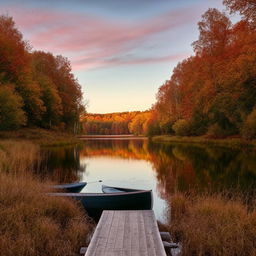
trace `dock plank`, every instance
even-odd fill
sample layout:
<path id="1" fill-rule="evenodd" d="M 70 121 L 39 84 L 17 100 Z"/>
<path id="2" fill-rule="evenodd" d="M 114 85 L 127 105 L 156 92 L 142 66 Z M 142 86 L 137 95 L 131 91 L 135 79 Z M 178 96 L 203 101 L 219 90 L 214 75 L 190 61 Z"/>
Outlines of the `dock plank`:
<path id="1" fill-rule="evenodd" d="M 131 223 L 132 219 L 132 218 L 131 214 L 127 214 L 125 220 L 125 226 L 126 230 L 124 234 L 124 245 L 123 243 L 124 251 L 123 256 L 132 256 L 131 252 L 132 240 L 131 242 L 132 238 L 132 234 L 131 232 L 132 228 L 130 224 L 128 223 Z"/>
<path id="2" fill-rule="evenodd" d="M 128 211 L 104 211 L 96 228 L 93 237 L 85 254 L 85 256 L 155 256 L 166 256 L 166 255 L 158 229 L 154 213 L 152 210 L 132 210 Z"/>
<path id="3" fill-rule="evenodd" d="M 85 255 L 88 255 L 86 254 L 93 256 L 99 255 L 103 255 L 108 240 L 109 234 L 112 224 L 114 213 L 115 212 L 110 212 L 108 213 L 110 214 L 102 215 L 100 220 L 96 228 L 93 236 L 89 246 Z"/>
<path id="4" fill-rule="evenodd" d="M 144 235 L 139 235 L 139 239 L 140 253 L 141 256 L 146 256 L 150 255 L 150 251 L 149 253 L 148 250 L 146 239 L 146 235 L 142 236 Z M 139 230 L 139 234 L 144 234 L 142 233 L 146 234 L 146 232 L 144 220 L 144 214 L 143 211 L 140 215 L 139 213 L 139 221 L 138 226 Z"/>

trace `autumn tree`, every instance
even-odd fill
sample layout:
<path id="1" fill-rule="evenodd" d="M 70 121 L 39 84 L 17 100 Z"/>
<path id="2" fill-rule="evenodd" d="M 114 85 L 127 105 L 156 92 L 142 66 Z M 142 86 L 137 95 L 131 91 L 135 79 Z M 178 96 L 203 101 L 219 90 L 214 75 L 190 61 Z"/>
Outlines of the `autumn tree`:
<path id="1" fill-rule="evenodd" d="M 50 53 L 39 52 L 32 52 L 29 44 L 23 40 L 22 35 L 16 27 L 12 18 L 8 16 L 0 16 L 0 89 L 3 85 L 12 84 L 13 96 L 9 90 L 9 98 L 16 99 L 14 105 L 21 106 L 23 112 L 19 112 L 24 114 L 26 118 L 17 118 L 17 126 L 24 124 L 27 119 L 26 125 L 35 125 L 47 128 L 54 126 L 62 127 L 70 130 L 77 131 L 79 127 L 79 118 L 81 113 L 84 109 L 82 102 L 82 96 L 81 87 L 71 71 L 71 66 L 69 60 L 61 56 L 54 56 Z M 19 123 L 18 119 L 23 120 Z"/>
<path id="2" fill-rule="evenodd" d="M 197 55 L 198 54 L 207 54 L 211 56 L 215 56 L 223 53 L 229 42 L 229 30 L 231 26 L 231 22 L 227 16 L 223 13 L 214 8 L 209 10 L 202 16 L 202 20 L 198 24 L 199 30 L 200 36 L 199 34 L 199 39 L 192 44 Z"/>
<path id="3" fill-rule="evenodd" d="M 242 133 L 243 137 L 247 138 L 248 139 L 256 138 L 256 107 L 247 117 L 243 125 L 242 129 Z"/>
<path id="4" fill-rule="evenodd" d="M 36 81 L 32 80 L 31 70 L 30 47 L 27 42 L 24 41 L 20 32 L 18 31 L 12 18 L 8 16 L 0 16 L 0 83 L 12 83 L 15 87 L 16 91 L 20 94 L 23 99 L 24 104 L 23 108 L 27 115 L 29 123 L 37 124 L 40 119 L 42 114 L 45 110 L 43 103 L 41 99 L 41 91 Z"/>
<path id="5" fill-rule="evenodd" d="M 239 12 L 240 14 L 241 16 L 242 14 L 243 19 L 247 20 L 247 22 L 251 23 L 254 29 L 256 28 L 256 1 L 254 0 L 224 0 L 222 4 L 226 5 L 230 12 L 231 13 Z"/>
<path id="6" fill-rule="evenodd" d="M 172 124 L 175 122 L 180 114 L 179 107 L 179 101 L 180 97 L 179 93 L 180 91 L 178 86 L 172 81 L 166 81 L 166 83 L 161 86 L 158 91 L 157 96 L 156 94 L 157 101 L 153 108 L 154 108 L 156 117 L 155 117 L 158 121 L 160 127 L 159 127 L 162 131 L 164 133 L 170 133 Z"/>
<path id="7" fill-rule="evenodd" d="M 202 16 L 202 20 L 198 23 L 199 27 L 199 39 L 192 44 L 195 51 L 195 55 L 188 58 L 179 63 L 174 69 L 171 78 L 164 85 L 160 87 L 157 96 L 157 101 L 154 106 L 157 116 L 157 121 L 160 125 L 163 121 L 177 133 L 189 135 L 195 135 L 210 134 L 216 137 L 223 137 L 232 134 L 238 134 L 241 130 L 246 132 L 246 127 L 253 127 L 254 123 L 254 114 L 251 114 L 255 108 L 256 90 L 256 53 L 255 49 L 256 41 L 256 34 L 251 25 L 254 19 L 252 12 L 254 13 L 255 1 L 230 1 L 226 0 L 225 3 L 231 8 L 231 12 L 239 10 L 243 10 L 243 14 L 248 17 L 232 25 L 226 14 L 214 9 L 210 9 Z M 238 3 L 246 3 L 246 5 L 241 5 Z"/>
<path id="8" fill-rule="evenodd" d="M 83 127 L 84 133 L 88 134 L 99 135 L 117 135 L 130 134 L 143 135 L 141 134 L 147 135 L 148 133 L 153 134 L 159 127 L 156 122 L 156 118 L 151 111 L 146 111 L 142 112 L 138 111 L 134 111 L 132 112 L 128 112 L 100 114 L 93 114 L 87 113 L 81 116 L 81 120 Z"/>
<path id="9" fill-rule="evenodd" d="M 0 76 L 1 82 L 11 82 L 16 83 L 22 79 L 24 75 L 26 75 L 29 71 L 29 56 L 28 52 L 29 46 L 22 38 L 22 34 L 18 31 L 12 18 L 8 16 L 0 16 L 0 57 L 1 55 L 0 62 Z"/>
<path id="10" fill-rule="evenodd" d="M 50 128 L 57 125 L 61 122 L 62 108 L 61 99 L 58 90 L 57 86 L 54 82 L 51 76 L 54 70 L 55 66 L 55 59 L 53 55 L 49 53 L 45 53 L 39 51 L 32 54 L 33 66 L 33 75 L 36 80 L 40 86 L 42 94 L 41 99 L 43 100 L 46 110 L 42 117 L 41 125 L 46 128 Z"/>
<path id="11" fill-rule="evenodd" d="M 0 88 L 0 130 L 8 130 L 17 128 L 23 125 L 25 125 L 26 121 L 26 116 L 24 111 L 22 110 L 23 104 L 22 98 L 16 93 L 15 93 L 14 89 L 12 85 L 1 85 Z"/>

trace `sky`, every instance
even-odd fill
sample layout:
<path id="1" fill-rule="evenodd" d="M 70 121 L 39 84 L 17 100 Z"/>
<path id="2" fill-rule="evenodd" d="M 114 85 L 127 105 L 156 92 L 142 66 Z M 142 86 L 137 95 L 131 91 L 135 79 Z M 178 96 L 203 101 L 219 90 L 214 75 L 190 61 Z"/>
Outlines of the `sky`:
<path id="1" fill-rule="evenodd" d="M 174 67 L 181 61 L 194 53 L 190 44 L 198 38 L 197 22 L 201 20 L 201 15 L 209 8 L 225 9 L 221 0 L 71 0 L 46 0 L 42 1 L 32 0 L 0 0 L 0 14 L 12 16 L 23 37 L 33 46 L 33 50 L 42 50 L 57 55 L 61 54 L 70 60 L 73 72 L 81 85 L 84 97 L 84 101 L 87 105 L 87 113 L 105 113 L 140 110 L 141 111 L 149 109 L 155 101 L 155 97 L 159 87 L 170 78 Z"/>

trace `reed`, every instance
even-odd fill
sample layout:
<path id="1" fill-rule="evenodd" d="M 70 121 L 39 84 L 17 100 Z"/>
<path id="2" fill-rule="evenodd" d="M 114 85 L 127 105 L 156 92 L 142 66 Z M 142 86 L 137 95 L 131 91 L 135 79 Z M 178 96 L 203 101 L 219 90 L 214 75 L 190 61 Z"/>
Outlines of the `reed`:
<path id="1" fill-rule="evenodd" d="M 233 198 L 231 199 L 222 194 L 208 195 L 189 195 L 178 193 L 170 198 L 171 208 L 171 223 L 169 230 L 173 235 L 176 241 L 182 241 L 182 256 L 200 255 L 217 256 L 223 255 L 228 256 L 251 256 L 256 255 L 256 243 L 255 239 L 256 235 L 256 213 L 255 204 L 252 204 L 250 210 L 247 205 L 244 205 L 242 200 L 238 198 Z"/>
<path id="2" fill-rule="evenodd" d="M 28 176 L 14 176 L 9 174 L 1 173 L 0 176 L 0 230 L 0 241 L 1 255 L 9 256 L 13 255 L 28 256 L 33 255 L 44 256 L 49 255 L 53 256 L 66 255 L 72 255 L 78 252 L 81 247 L 86 245 L 86 239 L 92 227 L 92 223 L 77 203 L 71 200 L 64 198 L 58 198 L 49 196 L 45 193 L 47 184 L 43 184 Z"/>
<path id="3" fill-rule="evenodd" d="M 162 135 L 160 136 L 155 136 L 150 139 L 154 142 L 167 143 L 176 143 L 199 144 L 203 144 L 211 146 L 216 146 L 228 148 L 235 148 L 252 147 L 256 147 L 256 140 L 246 140 L 242 138 L 230 137 L 228 137 L 224 139 L 217 139 L 209 138 L 205 136 L 178 136 L 166 135 Z"/>
<path id="4" fill-rule="evenodd" d="M 79 204 L 71 199 L 48 196 L 46 192 L 49 190 L 50 183 L 38 181 L 33 175 L 31 171 L 40 159 L 40 147 L 28 141 L 0 140 L 0 225 L 0 241 L 1 255 L 8 256 L 14 255 L 25 256 L 45 256 L 74 255 L 79 252 L 80 247 L 85 246 L 87 238 L 91 231 L 93 224 Z"/>
<path id="5" fill-rule="evenodd" d="M 6 172 L 14 174 L 15 173 L 21 173 L 25 174 L 27 172 L 34 170 L 35 166 L 37 166 L 40 161 L 40 147 L 37 145 L 29 141 L 4 140 L 3 140 L 1 141 L 0 142 L 0 172 Z"/>
<path id="6" fill-rule="evenodd" d="M 4 139 L 8 138 L 15 141 L 24 140 L 29 141 L 42 146 L 55 146 L 72 145 L 81 143 L 81 140 L 80 140 L 74 136 L 74 134 L 51 130 L 36 128 L 23 128 L 18 130 L 10 131 L 0 131 L 0 138 Z"/>

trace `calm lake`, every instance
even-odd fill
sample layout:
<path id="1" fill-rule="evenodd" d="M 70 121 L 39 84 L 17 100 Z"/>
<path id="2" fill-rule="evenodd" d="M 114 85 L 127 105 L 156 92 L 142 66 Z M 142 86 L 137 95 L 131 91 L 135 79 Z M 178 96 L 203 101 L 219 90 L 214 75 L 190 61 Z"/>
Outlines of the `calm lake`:
<path id="1" fill-rule="evenodd" d="M 256 151 L 245 149 L 239 150 L 205 146 L 206 145 L 172 144 L 153 143 L 145 139 L 97 139 L 93 140 L 84 140 L 82 145 L 76 146 L 43 148 L 43 160 L 40 170 L 40 174 L 44 178 L 49 178 L 58 183 L 72 182 L 77 180 L 91 182 L 100 180 L 104 183 L 95 182 L 87 185 L 81 192 L 101 192 L 101 184 L 116 186 L 143 189 L 152 189 L 154 198 L 154 209 L 157 219 L 165 223 L 168 221 L 168 198 L 174 193 L 178 191 L 187 191 L 196 190 L 198 193 L 210 190 L 213 191 L 220 191 L 224 190 L 227 192 L 239 191 L 250 195 L 256 184 Z"/>

